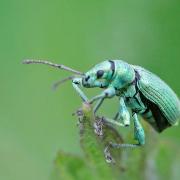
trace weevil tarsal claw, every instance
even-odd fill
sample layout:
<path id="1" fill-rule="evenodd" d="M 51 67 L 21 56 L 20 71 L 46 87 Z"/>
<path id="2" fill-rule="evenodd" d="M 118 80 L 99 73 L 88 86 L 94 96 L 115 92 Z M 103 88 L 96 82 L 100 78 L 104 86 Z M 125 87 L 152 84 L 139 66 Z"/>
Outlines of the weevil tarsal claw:
<path id="1" fill-rule="evenodd" d="M 110 147 L 111 146 L 107 145 L 104 150 L 104 153 L 105 159 L 107 163 L 113 163 L 114 165 L 115 161 L 112 156 L 110 152 Z"/>

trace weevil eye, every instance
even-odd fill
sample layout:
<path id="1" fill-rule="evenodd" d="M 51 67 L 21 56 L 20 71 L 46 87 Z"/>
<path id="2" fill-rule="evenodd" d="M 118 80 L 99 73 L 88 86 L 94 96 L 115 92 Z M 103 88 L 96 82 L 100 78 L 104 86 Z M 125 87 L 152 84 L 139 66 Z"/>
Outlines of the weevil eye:
<path id="1" fill-rule="evenodd" d="M 98 70 L 97 73 L 97 79 L 101 78 L 103 76 L 104 72 L 103 70 Z"/>

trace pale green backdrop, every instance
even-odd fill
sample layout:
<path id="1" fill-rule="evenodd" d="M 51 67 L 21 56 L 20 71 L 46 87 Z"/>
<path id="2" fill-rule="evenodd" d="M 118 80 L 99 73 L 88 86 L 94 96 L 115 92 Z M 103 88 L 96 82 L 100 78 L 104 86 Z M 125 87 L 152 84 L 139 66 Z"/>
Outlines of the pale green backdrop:
<path id="1" fill-rule="evenodd" d="M 80 106 L 80 100 L 72 88 L 70 82 L 66 84 L 54 92 L 51 89 L 51 84 L 55 81 L 69 74 L 69 73 L 38 65 L 25 66 L 20 63 L 25 58 L 42 58 L 52 60 L 57 63 L 61 63 L 75 68 L 84 72 L 93 65 L 105 59 L 123 59 L 130 63 L 141 65 L 156 73 L 161 77 L 180 95 L 179 71 L 180 65 L 180 1 L 176 0 L 154 0 L 148 1 L 138 0 L 134 1 L 126 0 L 93 0 L 89 1 L 81 0 L 54 0 L 50 1 L 44 0 L 1 0 L 0 5 L 0 81 L 1 85 L 0 90 L 0 179 L 5 180 L 36 180 L 47 179 L 51 171 L 56 152 L 60 149 L 69 152 L 79 154 L 81 153 L 79 145 L 78 129 L 76 125 L 76 118 L 71 116 L 72 112 Z M 180 127 L 169 129 L 159 136 L 160 139 L 169 138 L 176 142 L 179 148 Z M 106 103 L 101 112 L 110 116 L 116 111 L 117 106 L 116 100 L 111 103 Z M 89 90 L 85 92 L 91 96 L 99 91 Z M 169 161 L 162 158 L 160 163 L 165 164 Z"/>

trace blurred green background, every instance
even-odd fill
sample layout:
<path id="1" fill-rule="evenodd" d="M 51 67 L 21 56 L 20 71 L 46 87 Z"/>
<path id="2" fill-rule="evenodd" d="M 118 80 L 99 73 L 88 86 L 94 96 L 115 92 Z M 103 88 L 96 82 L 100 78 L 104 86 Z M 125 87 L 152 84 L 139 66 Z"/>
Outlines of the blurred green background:
<path id="1" fill-rule="evenodd" d="M 48 179 L 56 153 L 60 149 L 72 153 L 81 154 L 79 143 L 78 129 L 76 125 L 77 119 L 71 116 L 72 112 L 79 107 L 81 103 L 80 99 L 73 90 L 70 82 L 65 84 L 55 92 L 51 90 L 51 84 L 55 81 L 66 76 L 70 73 L 60 71 L 41 65 L 34 65 L 26 66 L 21 64 L 21 61 L 26 58 L 35 58 L 48 59 L 57 63 L 61 63 L 81 71 L 86 71 L 95 64 L 106 59 L 123 59 L 130 63 L 140 65 L 156 73 L 163 79 L 180 95 L 179 73 L 180 63 L 180 1 L 176 0 L 155 0 L 147 1 L 139 0 L 135 1 L 111 0 L 105 0 L 101 1 L 93 0 L 89 1 L 77 0 L 54 0 L 50 1 L 42 0 L 29 0 L 25 1 L 17 0 L 1 0 L 0 5 L 0 63 L 1 61 L 0 78 L 1 85 L 0 92 L 1 96 L 0 101 L 0 179 L 4 180 L 37 179 Z M 169 129 L 157 137 L 162 141 L 168 139 L 174 142 L 180 149 L 180 127 L 174 127 Z M 117 110 L 117 101 L 108 101 L 103 107 L 102 113 L 110 116 Z M 97 94 L 98 90 L 86 90 L 85 92 L 90 96 Z M 162 156 L 159 163 L 165 164 L 170 161 Z M 168 152 L 168 158 L 174 158 L 173 152 Z M 180 156 L 176 163 L 179 164 Z M 177 177 L 176 171 L 174 177 Z"/>

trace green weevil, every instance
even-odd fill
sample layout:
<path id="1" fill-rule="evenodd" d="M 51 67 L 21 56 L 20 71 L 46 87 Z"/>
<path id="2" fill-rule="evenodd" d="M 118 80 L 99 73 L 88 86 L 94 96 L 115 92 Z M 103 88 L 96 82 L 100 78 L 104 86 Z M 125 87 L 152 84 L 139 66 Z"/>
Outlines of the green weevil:
<path id="1" fill-rule="evenodd" d="M 82 100 L 91 104 L 96 101 L 98 102 L 94 107 L 94 112 L 95 114 L 103 102 L 105 98 L 111 98 L 115 96 L 119 97 L 119 110 L 113 119 L 105 118 L 107 122 L 122 126 L 129 126 L 131 117 L 132 116 L 134 127 L 134 138 L 139 142 L 136 144 L 110 144 L 114 147 L 136 147 L 145 144 L 145 135 L 144 130 L 141 124 L 138 119 L 138 115 L 142 116 L 144 120 L 145 120 L 159 133 L 170 126 L 177 125 L 180 117 L 180 103 L 179 99 L 172 89 L 162 80 L 157 76 L 151 72 L 139 66 L 129 64 L 124 61 L 120 60 L 107 60 L 100 63 L 96 65 L 91 69 L 85 73 L 80 72 L 65 66 L 64 65 L 54 64 L 50 62 L 42 60 L 25 60 L 24 63 L 27 64 L 36 63 L 45 64 L 62 69 L 69 71 L 74 73 L 75 75 L 69 77 L 61 81 L 56 84 L 57 85 L 67 80 L 71 79 L 74 88 L 80 96 Z M 100 94 L 94 97 L 90 101 L 87 97 L 79 87 L 91 88 L 98 87 L 104 89 Z M 131 114 L 128 109 L 128 107 L 132 112 Z"/>

